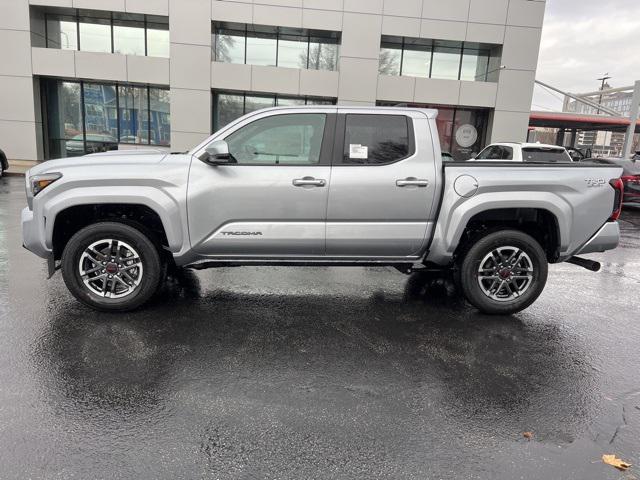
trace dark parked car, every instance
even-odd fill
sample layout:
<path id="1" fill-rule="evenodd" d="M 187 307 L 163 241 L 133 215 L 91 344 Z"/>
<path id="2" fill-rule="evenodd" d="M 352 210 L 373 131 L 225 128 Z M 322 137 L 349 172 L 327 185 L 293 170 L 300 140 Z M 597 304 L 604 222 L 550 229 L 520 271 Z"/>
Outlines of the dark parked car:
<path id="1" fill-rule="evenodd" d="M 2 150 L 0 150 L 0 177 L 2 177 L 3 173 L 9 168 L 8 163 L 7 157 L 6 156 Z"/>
<path id="2" fill-rule="evenodd" d="M 624 187 L 623 206 L 640 207 L 640 161 L 629 160 L 620 158 L 601 158 L 597 159 L 588 159 L 584 161 L 584 163 L 591 162 L 599 164 L 617 165 L 624 169 L 621 179 L 623 181 Z"/>

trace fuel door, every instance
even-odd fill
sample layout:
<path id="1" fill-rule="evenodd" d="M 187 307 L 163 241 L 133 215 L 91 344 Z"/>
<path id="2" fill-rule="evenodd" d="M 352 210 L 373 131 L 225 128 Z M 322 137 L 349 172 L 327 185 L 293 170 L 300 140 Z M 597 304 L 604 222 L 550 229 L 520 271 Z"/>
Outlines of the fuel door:
<path id="1" fill-rule="evenodd" d="M 461 175 L 455 180 L 454 185 L 454 189 L 456 193 L 460 196 L 464 198 L 470 198 L 474 196 L 477 192 L 479 186 L 478 182 L 476 178 L 470 175 Z"/>

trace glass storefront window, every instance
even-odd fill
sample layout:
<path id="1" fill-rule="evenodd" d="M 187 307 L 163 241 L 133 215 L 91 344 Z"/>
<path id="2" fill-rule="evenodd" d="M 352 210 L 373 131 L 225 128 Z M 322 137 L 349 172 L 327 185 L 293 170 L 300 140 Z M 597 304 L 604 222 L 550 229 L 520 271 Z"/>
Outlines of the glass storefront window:
<path id="1" fill-rule="evenodd" d="M 382 41 L 379 59 L 379 72 L 384 75 L 398 76 L 401 74 L 402 50 L 402 38 L 392 38 L 394 39 L 389 38 Z"/>
<path id="2" fill-rule="evenodd" d="M 63 14 L 46 13 L 46 47 L 62 49 L 144 56 L 169 57 L 170 48 L 169 35 L 169 26 L 167 17 L 126 13 L 114 13 L 98 11 L 79 10 L 79 16 Z M 71 9 L 64 9 L 65 13 Z"/>
<path id="3" fill-rule="evenodd" d="M 232 30 L 220 30 L 215 35 L 215 60 L 220 62 L 241 64 L 245 64 L 245 33 L 243 32 Z"/>
<path id="4" fill-rule="evenodd" d="M 86 140 L 86 150 L 90 153 L 105 151 L 117 148 L 117 132 L 116 89 L 114 85 L 105 85 L 101 84 L 85 83 L 83 88 L 84 100 L 84 121 Z"/>
<path id="5" fill-rule="evenodd" d="M 244 114 L 248 113 L 265 108 L 275 107 L 275 95 L 264 96 L 252 95 L 248 95 L 245 97 Z"/>
<path id="6" fill-rule="evenodd" d="M 149 88 L 150 112 L 150 141 L 151 145 L 169 146 L 171 133 L 170 128 L 170 94 L 168 90 L 153 88 Z"/>
<path id="7" fill-rule="evenodd" d="M 43 98 L 43 115 L 47 120 L 45 131 L 47 136 L 46 142 L 47 146 L 46 157 L 53 158 L 82 155 L 97 152 L 117 149 L 118 143 L 159 145 L 166 146 L 170 145 L 170 112 L 169 91 L 164 89 L 127 85 L 104 84 L 81 82 L 67 82 L 43 78 L 41 82 Z"/>
<path id="8" fill-rule="evenodd" d="M 83 51 L 111 53 L 112 49 L 111 38 L 111 29 L 110 20 L 106 19 L 92 18 L 80 18 L 79 23 L 80 49 Z"/>
<path id="9" fill-rule="evenodd" d="M 379 73 L 383 75 L 406 76 L 441 79 L 490 82 L 497 82 L 497 75 L 491 75 L 490 65 L 500 63 L 501 48 L 497 45 L 462 42 L 405 38 L 389 36 L 383 36 L 381 42 L 379 64 Z"/>
<path id="10" fill-rule="evenodd" d="M 134 55 L 145 56 L 145 38 L 144 21 L 136 21 L 114 20 L 113 27 L 113 43 L 114 49 L 113 53 L 128 55 Z"/>
<path id="11" fill-rule="evenodd" d="M 78 46 L 77 42 L 78 38 L 77 25 L 75 17 L 67 16 L 47 16 L 46 22 L 47 38 L 47 46 L 50 48 L 55 48 L 67 50 L 77 50 Z"/>
<path id="12" fill-rule="evenodd" d="M 309 31 L 304 29 L 284 28 L 221 22 L 214 24 L 212 37 L 213 41 L 213 60 L 220 62 L 282 67 L 289 68 L 323 70 L 337 70 L 339 45 L 339 33 L 314 30 Z"/>
<path id="13" fill-rule="evenodd" d="M 421 40 L 407 40 L 405 43 L 402 64 L 402 75 L 406 76 L 429 78 L 430 72 L 432 49 L 430 41 L 426 42 Z"/>
<path id="14" fill-rule="evenodd" d="M 466 109 L 456 109 L 453 130 L 453 137 L 451 143 L 451 155 L 458 161 L 465 161 L 470 159 L 481 151 L 484 145 L 484 138 L 486 127 L 488 120 L 488 114 L 486 110 Z"/>
<path id="15" fill-rule="evenodd" d="M 147 23 L 147 56 L 169 58 L 170 54 L 170 41 L 168 24 L 156 23 Z"/>
<path id="16" fill-rule="evenodd" d="M 234 92 L 214 92 L 213 113 L 214 132 L 246 114 L 264 108 L 276 106 L 317 105 L 335 105 L 336 100 L 331 98 L 312 97 L 281 96 L 273 94 L 267 94 L 257 95 Z"/>
<path id="17" fill-rule="evenodd" d="M 278 58 L 277 63 L 279 67 L 298 68 L 306 69 L 307 67 L 309 56 L 309 45 L 307 37 L 281 35 L 278 40 Z"/>
<path id="18" fill-rule="evenodd" d="M 490 52 L 489 50 L 480 50 L 478 49 L 465 47 L 462 59 L 462 64 L 460 80 L 473 81 L 487 81 Z"/>
<path id="19" fill-rule="evenodd" d="M 316 37 L 310 37 L 309 44 L 308 69 L 317 70 L 324 70 L 333 71 L 337 70 L 338 60 L 338 46 L 337 39 L 320 38 Z"/>
<path id="20" fill-rule="evenodd" d="M 461 54 L 461 47 L 450 46 L 447 44 L 441 45 L 435 44 L 433 52 L 433 57 L 431 69 L 431 78 L 440 79 L 459 80 Z"/>
<path id="21" fill-rule="evenodd" d="M 253 65 L 276 66 L 277 56 L 277 42 L 275 34 L 261 33 L 257 33 L 253 36 L 248 36 L 246 39 L 246 63 Z"/>
<path id="22" fill-rule="evenodd" d="M 243 115 L 244 115 L 244 95 L 240 94 L 217 94 L 214 101 L 214 130 L 227 125 Z"/>
<path id="23" fill-rule="evenodd" d="M 147 89 L 143 87 L 124 86 L 120 86 L 118 90 L 119 96 L 119 143 L 141 144 L 148 143 L 148 106 Z"/>

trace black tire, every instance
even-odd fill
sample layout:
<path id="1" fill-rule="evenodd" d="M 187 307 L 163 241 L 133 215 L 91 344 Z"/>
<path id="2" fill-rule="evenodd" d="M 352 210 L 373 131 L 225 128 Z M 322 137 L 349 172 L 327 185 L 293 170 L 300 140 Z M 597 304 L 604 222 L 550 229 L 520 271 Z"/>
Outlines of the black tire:
<path id="1" fill-rule="evenodd" d="M 164 276 L 165 269 L 160 256 L 158 249 L 152 240 L 140 230 L 124 223 L 114 222 L 101 222 L 85 227 L 74 235 L 67 244 L 63 252 L 61 264 L 63 277 L 66 285 L 75 298 L 92 308 L 103 311 L 113 311 L 122 312 L 136 309 L 148 301 L 158 289 Z M 107 298 L 92 291 L 84 282 L 81 276 L 79 268 L 82 256 L 87 248 L 95 243 L 107 239 L 111 239 L 126 243 L 134 249 L 139 256 L 142 267 L 139 283 L 132 292 L 120 298 Z"/>
<path id="2" fill-rule="evenodd" d="M 483 313 L 495 315 L 506 315 L 519 312 L 527 308 L 536 301 L 544 289 L 548 274 L 548 264 L 545 252 L 534 238 L 520 231 L 514 230 L 503 230 L 488 234 L 477 240 L 475 244 L 469 248 L 460 265 L 459 279 L 462 291 L 466 299 Z M 526 256 L 519 265 L 512 270 L 507 267 L 503 268 L 492 257 L 485 260 L 492 252 L 502 248 L 507 256 L 510 247 L 521 250 Z M 490 265 L 498 271 L 497 273 L 486 273 L 484 289 L 481 285 L 479 269 L 484 259 L 487 263 L 482 266 Z M 504 297 L 499 300 L 490 296 L 494 282 L 500 282 L 502 290 L 498 290 L 494 295 Z M 530 276 L 531 280 L 518 280 L 520 284 L 513 280 L 514 275 Z M 529 285 L 517 296 L 512 292 L 518 289 L 518 285 Z M 530 263 L 532 272 L 525 272 L 522 266 Z M 503 279 L 506 283 L 502 286 Z"/>

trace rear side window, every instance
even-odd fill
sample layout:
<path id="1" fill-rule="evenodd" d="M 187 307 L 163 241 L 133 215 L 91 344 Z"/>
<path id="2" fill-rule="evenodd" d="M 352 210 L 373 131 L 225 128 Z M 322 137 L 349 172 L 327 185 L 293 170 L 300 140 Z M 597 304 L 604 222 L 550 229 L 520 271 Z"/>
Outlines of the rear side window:
<path id="1" fill-rule="evenodd" d="M 392 163 L 406 158 L 413 153 L 414 148 L 413 144 L 412 123 L 408 117 L 401 115 L 371 115 L 349 114 L 346 117 L 345 139 L 342 164 L 359 164 L 378 165 Z"/>
<path id="2" fill-rule="evenodd" d="M 524 162 L 541 163 L 572 163 L 573 160 L 565 149 L 556 149 L 534 148 L 523 148 L 522 153 Z"/>

